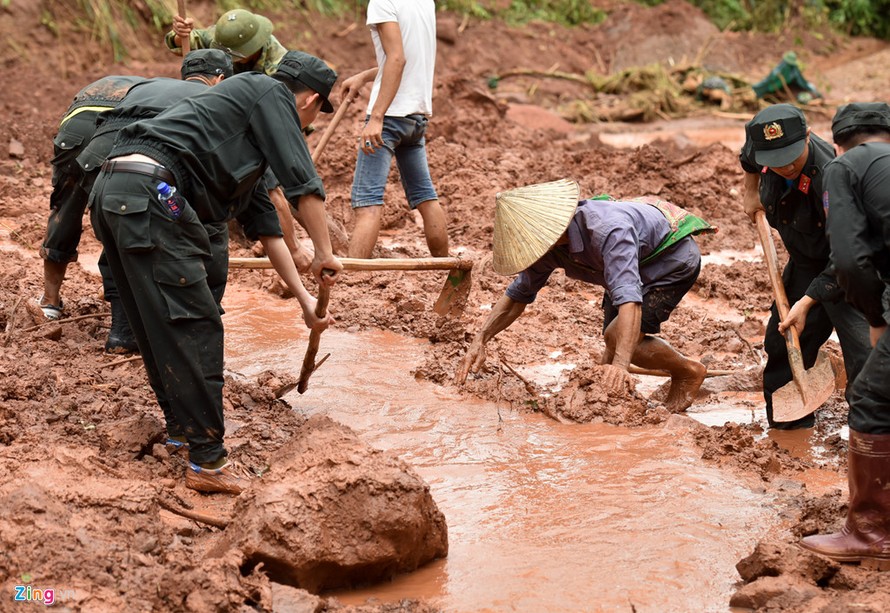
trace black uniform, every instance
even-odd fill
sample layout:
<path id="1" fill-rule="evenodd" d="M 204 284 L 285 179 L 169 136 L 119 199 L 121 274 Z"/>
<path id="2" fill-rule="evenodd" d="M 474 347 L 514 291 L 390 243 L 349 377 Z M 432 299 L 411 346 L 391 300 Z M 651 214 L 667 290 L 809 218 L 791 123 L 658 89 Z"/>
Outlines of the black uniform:
<path id="1" fill-rule="evenodd" d="M 829 232 L 832 262 L 836 269 L 838 281 L 846 292 L 846 299 L 864 314 L 870 325 L 877 327 L 887 325 L 882 295 L 890 285 L 890 144 L 871 142 L 854 147 L 825 168 L 825 201 L 829 209 Z M 890 333 L 885 332 L 869 356 L 849 395 L 850 402 L 849 425 L 852 430 L 869 434 L 890 434 Z"/>
<path id="2" fill-rule="evenodd" d="M 137 76 L 108 76 L 89 84 L 77 93 L 60 123 L 59 130 L 53 141 L 54 147 L 52 182 L 53 190 L 50 197 L 51 213 L 48 222 L 46 236 L 40 250 L 41 256 L 52 262 L 67 263 L 77 259 L 77 250 L 82 232 L 82 219 L 87 203 L 90 186 L 84 184 L 84 174 L 76 159 L 95 134 L 97 115 L 118 105 L 130 88 L 145 79 Z"/>
<path id="3" fill-rule="evenodd" d="M 848 382 L 848 398 L 850 386 L 861 369 L 869 352 L 868 327 L 862 315 L 843 301 L 843 291 L 837 283 L 829 264 L 830 249 L 825 227 L 826 217 L 822 201 L 822 170 L 834 157 L 833 147 L 817 136 L 811 133 L 808 159 L 799 177 L 791 181 L 756 163 L 750 141 L 745 144 L 740 155 L 740 162 L 746 173 L 760 173 L 760 197 L 768 223 L 778 231 L 791 258 L 781 275 L 789 302 L 792 305 L 806 294 L 819 302 L 809 310 L 800 344 L 805 367 L 814 365 L 818 351 L 835 329 L 841 344 Z M 763 384 L 767 415 L 770 426 L 779 429 L 810 427 L 814 422 L 813 414 L 795 422 L 774 422 L 772 415 L 772 393 L 793 379 L 784 336 L 778 331 L 779 315 L 774 302 L 763 343 L 768 359 L 763 372 Z"/>
<path id="4" fill-rule="evenodd" d="M 150 379 L 167 416 L 168 436 L 185 435 L 190 443 L 190 460 L 197 464 L 214 462 L 226 454 L 223 444 L 224 424 L 222 406 L 223 368 L 223 326 L 207 277 L 207 267 L 215 262 L 205 224 L 227 221 L 239 215 L 248 236 L 282 236 L 276 211 L 260 179 L 270 165 L 289 200 L 297 206 L 300 195 L 325 195 L 302 134 L 293 96 L 285 85 L 261 73 L 240 74 L 174 105 L 153 119 L 142 120 L 122 129 L 91 194 L 93 224 L 105 248 Z M 156 196 L 159 179 L 174 184 L 185 200 L 181 215 L 175 219 Z M 143 154 L 163 165 L 122 169 L 113 158 L 135 153 Z"/>
<path id="5" fill-rule="evenodd" d="M 101 165 L 107 157 L 111 150 L 118 131 L 136 121 L 154 117 L 177 101 L 205 90 L 208 85 L 199 81 L 188 81 L 166 78 L 154 78 L 144 80 L 130 88 L 115 108 L 103 111 L 95 119 L 95 133 L 86 145 L 81 147 L 76 159 L 81 171 L 81 185 L 86 195 L 90 192 L 98 174 Z M 117 288 L 103 251 L 98 263 L 103 283 L 104 294 L 107 300 L 113 300 L 119 298 Z"/>

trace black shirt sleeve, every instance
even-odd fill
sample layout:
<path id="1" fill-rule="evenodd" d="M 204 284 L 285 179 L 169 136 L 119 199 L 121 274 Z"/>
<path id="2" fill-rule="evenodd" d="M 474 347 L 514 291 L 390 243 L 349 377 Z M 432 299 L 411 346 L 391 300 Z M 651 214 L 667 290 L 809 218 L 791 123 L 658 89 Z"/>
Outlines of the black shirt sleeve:
<path id="1" fill-rule="evenodd" d="M 828 225 L 832 262 L 836 271 L 838 282 L 845 292 L 847 301 L 863 313 L 871 326 L 884 326 L 882 300 L 884 286 L 873 263 L 874 246 L 870 245 L 868 217 L 856 194 L 858 178 L 853 170 L 839 160 L 825 167 L 824 185 L 829 204 Z"/>
<path id="2" fill-rule="evenodd" d="M 250 126 L 259 148 L 262 150 L 287 199 L 297 208 L 300 196 L 317 193 L 324 200 L 325 194 L 322 182 L 318 176 L 302 133 L 292 94 L 282 83 L 280 86 L 271 88 L 258 103 L 250 117 Z"/>
<path id="3" fill-rule="evenodd" d="M 257 182 L 248 207 L 235 218 L 242 226 L 246 236 L 252 240 L 256 240 L 261 236 L 273 236 L 282 237 L 283 234 L 277 212 L 269 196 L 263 180 Z"/>

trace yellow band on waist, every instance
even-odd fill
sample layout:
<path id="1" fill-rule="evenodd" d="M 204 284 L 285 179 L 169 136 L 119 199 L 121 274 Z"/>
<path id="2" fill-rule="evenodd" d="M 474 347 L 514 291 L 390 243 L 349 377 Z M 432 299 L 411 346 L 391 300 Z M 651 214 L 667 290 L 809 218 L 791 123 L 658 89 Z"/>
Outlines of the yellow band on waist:
<path id="1" fill-rule="evenodd" d="M 60 128 L 70 119 L 75 116 L 83 112 L 90 111 L 98 113 L 106 111 L 115 107 L 111 106 L 84 106 L 76 109 L 72 111 L 61 120 L 59 127 Z"/>

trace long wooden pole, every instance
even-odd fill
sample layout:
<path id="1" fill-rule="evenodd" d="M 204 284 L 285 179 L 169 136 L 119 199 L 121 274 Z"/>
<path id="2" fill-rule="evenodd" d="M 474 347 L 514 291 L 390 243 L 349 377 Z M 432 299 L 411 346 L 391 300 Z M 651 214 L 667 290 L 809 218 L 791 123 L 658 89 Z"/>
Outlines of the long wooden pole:
<path id="1" fill-rule="evenodd" d="M 190 52 L 190 34 L 183 39 L 181 41 L 182 54 L 183 58 Z M 178 0 L 178 8 L 179 16 L 186 20 L 186 0 Z"/>
<path id="2" fill-rule="evenodd" d="M 454 269 L 463 270 L 470 270 L 474 267 L 472 260 L 455 257 L 428 257 L 426 258 L 374 258 L 370 259 L 352 258 L 338 258 L 346 271 L 395 271 L 450 270 Z M 238 269 L 269 269 L 274 268 L 268 258 L 230 258 L 228 267 Z"/>

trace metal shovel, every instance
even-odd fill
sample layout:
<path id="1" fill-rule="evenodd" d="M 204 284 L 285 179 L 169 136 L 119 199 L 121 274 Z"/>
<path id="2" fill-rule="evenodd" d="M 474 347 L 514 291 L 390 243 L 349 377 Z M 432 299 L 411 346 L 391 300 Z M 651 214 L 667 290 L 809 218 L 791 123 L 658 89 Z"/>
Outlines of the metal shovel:
<path id="1" fill-rule="evenodd" d="M 800 419 L 814 412 L 831 396 L 835 389 L 835 375 L 828 355 L 820 349 L 813 368 L 805 369 L 797 332 L 792 325 L 785 333 L 786 346 L 793 380 L 773 393 L 773 420 L 779 422 L 788 422 Z M 787 318 L 790 308 L 788 300 L 781 277 L 778 271 L 778 260 L 770 229 L 763 211 L 759 210 L 755 215 L 755 222 L 764 253 L 779 315 L 782 320 Z"/>

